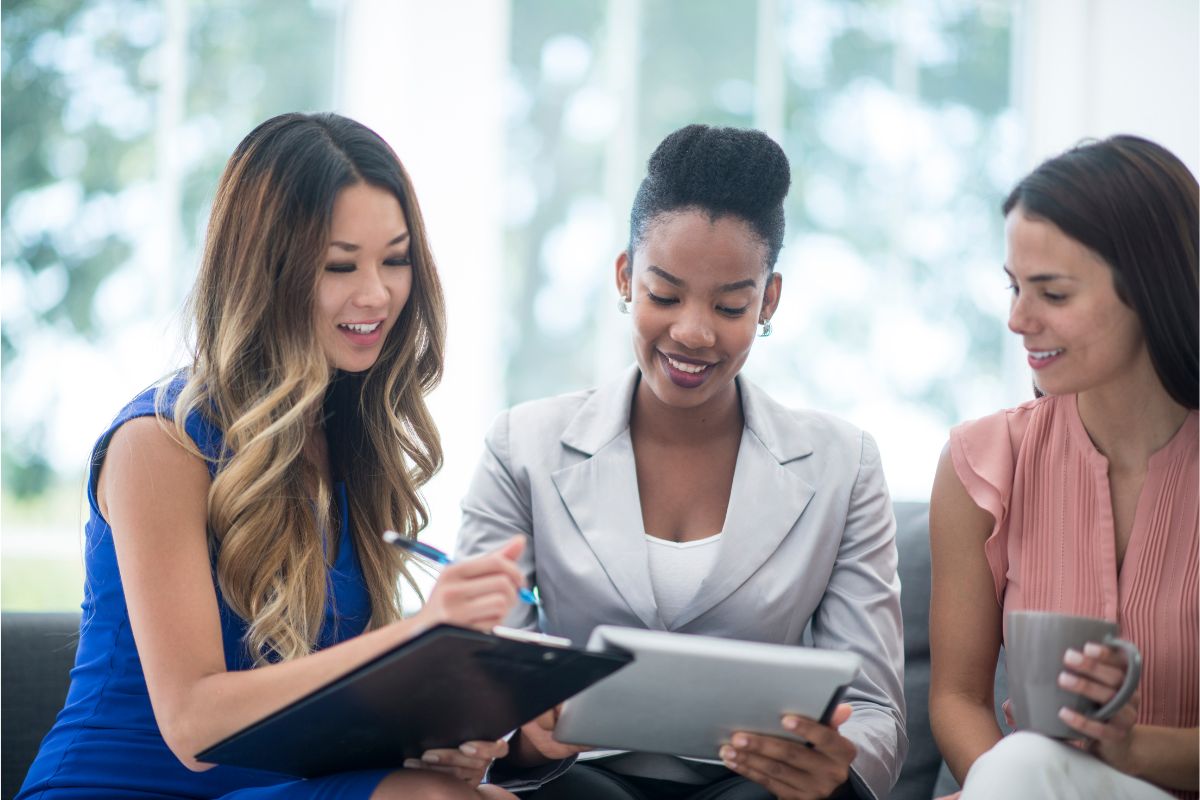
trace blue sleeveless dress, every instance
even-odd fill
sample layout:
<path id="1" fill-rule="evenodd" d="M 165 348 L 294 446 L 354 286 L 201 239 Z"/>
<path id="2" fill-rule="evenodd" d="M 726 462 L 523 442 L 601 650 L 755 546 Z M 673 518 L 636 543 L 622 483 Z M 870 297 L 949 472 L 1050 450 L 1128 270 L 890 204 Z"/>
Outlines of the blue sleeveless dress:
<path id="1" fill-rule="evenodd" d="M 18 795 L 18 800 L 149 798 L 226 798 L 230 800 L 270 800 L 284 798 L 368 798 L 387 773 L 384 769 L 347 773 L 305 781 L 269 772 L 222 766 L 195 773 L 183 766 L 168 748 L 157 727 L 131 629 L 110 527 L 99 511 L 95 495 L 96 483 L 108 444 L 115 430 L 129 420 L 156 414 L 154 389 L 140 394 L 121 411 L 94 448 L 86 489 L 91 513 L 85 528 L 85 587 L 79 643 L 66 704 L 47 735 Z M 336 485 L 340 522 L 336 561 L 328 575 L 329 600 L 319 645 L 323 648 L 363 632 L 370 618 L 370 604 L 351 536 L 344 484 Z M 217 591 L 226 665 L 229 670 L 249 669 L 253 662 L 242 643 L 247 624 L 232 612 Z M 222 432 L 198 412 L 186 420 L 186 431 L 203 454 L 211 458 L 221 453 Z M 178 375 L 167 388 L 165 408 L 172 408 L 185 379 Z"/>

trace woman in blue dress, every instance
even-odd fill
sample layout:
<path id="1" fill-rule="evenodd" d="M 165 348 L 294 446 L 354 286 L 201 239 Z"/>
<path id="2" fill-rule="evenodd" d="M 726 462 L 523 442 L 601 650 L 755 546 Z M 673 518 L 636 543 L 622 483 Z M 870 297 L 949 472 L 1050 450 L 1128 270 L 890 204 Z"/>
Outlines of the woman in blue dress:
<path id="1" fill-rule="evenodd" d="M 523 579 L 514 562 L 524 544 L 516 537 L 494 552 L 447 568 L 419 613 L 401 620 L 399 586 L 409 576 L 403 558 L 379 539 L 388 527 L 416 535 L 428 518 L 417 489 L 441 466 L 440 441 L 423 398 L 441 375 L 445 323 L 441 289 L 412 184 L 394 152 L 370 129 L 337 115 L 286 114 L 261 123 L 236 149 L 220 181 L 191 307 L 195 344 L 190 367 L 131 401 L 104 433 L 94 449 L 87 484 L 86 581 L 78 654 L 67 701 L 28 774 L 20 798 L 512 798 L 496 786 L 479 786 L 492 759 L 507 753 L 505 742 L 473 742 L 429 753 L 399 769 L 356 772 L 300 781 L 271 773 L 197 763 L 194 753 L 438 622 L 490 630 L 512 606 Z"/>

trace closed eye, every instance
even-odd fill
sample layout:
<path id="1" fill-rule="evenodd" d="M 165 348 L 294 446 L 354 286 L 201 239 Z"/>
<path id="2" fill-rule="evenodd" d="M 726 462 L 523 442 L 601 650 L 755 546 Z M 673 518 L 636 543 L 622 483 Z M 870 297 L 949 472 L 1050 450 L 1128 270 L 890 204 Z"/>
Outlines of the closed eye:
<path id="1" fill-rule="evenodd" d="M 330 272 L 341 273 L 347 273 L 355 271 L 356 265 L 352 263 L 341 263 L 337 264 L 328 264 L 325 269 Z"/>
<path id="2" fill-rule="evenodd" d="M 659 296 L 649 292 L 647 292 L 647 296 L 656 304 L 666 306 L 675 304 L 679 302 L 677 298 L 670 298 Z"/>
<path id="3" fill-rule="evenodd" d="M 1067 295 L 1060 293 L 1043 290 L 1040 294 L 1042 298 L 1053 303 L 1059 303 L 1068 299 Z M 1012 293 L 1014 298 L 1020 295 L 1020 290 L 1015 282 L 1010 282 L 1006 288 Z"/>
<path id="4" fill-rule="evenodd" d="M 718 306 L 717 309 L 722 314 L 732 317 L 737 317 L 743 315 L 748 310 L 749 305 L 737 308 Z"/>
<path id="5" fill-rule="evenodd" d="M 384 266 L 391 266 L 395 267 L 400 266 L 412 266 L 412 261 L 409 255 L 405 255 L 403 256 L 398 256 L 392 257 L 384 261 Z"/>

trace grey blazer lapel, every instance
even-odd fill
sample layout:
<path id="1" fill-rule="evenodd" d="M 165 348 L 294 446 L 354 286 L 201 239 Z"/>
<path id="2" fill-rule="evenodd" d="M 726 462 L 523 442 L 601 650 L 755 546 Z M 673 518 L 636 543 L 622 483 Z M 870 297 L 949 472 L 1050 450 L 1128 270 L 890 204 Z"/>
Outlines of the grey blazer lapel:
<path id="1" fill-rule="evenodd" d="M 630 437 L 626 430 L 592 457 L 552 473 L 553 480 L 574 521 L 619 595 L 648 628 L 664 629 L 654 597 L 650 578 L 647 548 Z"/>
<path id="2" fill-rule="evenodd" d="M 763 445 L 756 435 L 748 429 L 743 431 L 725 525 L 715 568 L 701 583 L 696 595 L 673 622 L 672 627 L 678 629 L 700 616 L 730 596 L 767 562 L 794 527 L 815 492 L 813 487 L 786 469 Z"/>
<path id="3" fill-rule="evenodd" d="M 634 458 L 629 431 L 629 413 L 639 373 L 635 364 L 620 379 L 598 389 L 580 409 L 562 436 L 562 444 L 589 457 L 552 473 L 552 479 L 575 524 L 589 545 L 615 590 L 638 618 L 650 629 L 663 629 L 652 590 Z"/>
<path id="4" fill-rule="evenodd" d="M 701 583 L 696 595 L 673 622 L 672 627 L 678 629 L 705 613 L 731 595 L 768 561 L 795 526 L 816 491 L 811 485 L 783 465 L 811 454 L 813 449 L 796 432 L 787 409 L 777 404 L 746 379 L 739 377 L 738 381 L 746 424 L 742 435 L 716 568 Z"/>

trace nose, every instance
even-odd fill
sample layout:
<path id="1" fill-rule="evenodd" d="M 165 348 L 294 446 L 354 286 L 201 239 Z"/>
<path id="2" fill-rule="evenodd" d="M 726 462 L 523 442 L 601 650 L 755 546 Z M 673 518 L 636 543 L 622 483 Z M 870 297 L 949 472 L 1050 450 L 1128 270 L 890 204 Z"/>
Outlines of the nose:
<path id="1" fill-rule="evenodd" d="M 386 304 L 388 297 L 388 291 L 383 279 L 383 274 L 378 266 L 368 266 L 358 270 L 359 279 L 352 300 L 355 306 L 366 309 L 374 309 Z"/>
<path id="2" fill-rule="evenodd" d="M 672 326 L 670 332 L 671 338 L 687 349 L 698 350 L 709 348 L 715 345 L 716 339 L 713 327 L 704 312 L 698 308 L 693 310 L 684 310 Z"/>
<path id="3" fill-rule="evenodd" d="M 1008 323 L 1009 330 L 1019 335 L 1025 335 L 1036 332 L 1037 323 L 1035 314 L 1030 306 L 1032 299 L 1027 291 L 1014 296 L 1011 302 Z"/>

